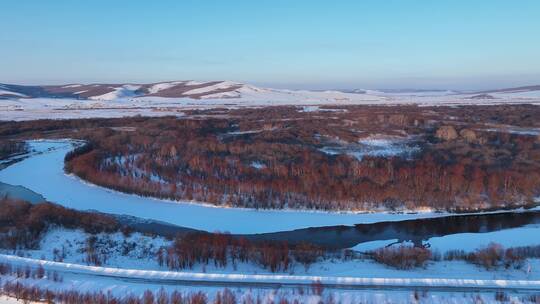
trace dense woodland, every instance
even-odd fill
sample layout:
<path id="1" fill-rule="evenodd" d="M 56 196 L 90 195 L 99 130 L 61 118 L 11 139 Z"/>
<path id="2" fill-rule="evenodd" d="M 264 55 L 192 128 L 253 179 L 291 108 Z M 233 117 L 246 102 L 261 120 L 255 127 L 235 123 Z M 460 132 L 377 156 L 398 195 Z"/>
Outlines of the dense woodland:
<path id="1" fill-rule="evenodd" d="M 69 136 L 87 140 L 89 144 L 66 157 L 66 170 L 93 183 L 125 192 L 157 197 L 200 201 L 220 205 L 260 208 L 299 208 L 330 210 L 418 209 L 425 208 L 460 211 L 531 206 L 540 192 L 540 108 L 528 105 L 506 105 L 500 106 L 425 107 L 407 106 L 345 106 L 306 113 L 295 107 L 272 107 L 260 109 L 222 109 L 187 111 L 185 117 L 98 119 L 55 121 L 40 121 L 0 124 L 0 136 L 19 137 L 54 136 Z M 390 155 L 365 154 L 360 158 L 353 155 L 366 149 L 361 140 L 374 138 L 396 140 L 412 152 Z M 326 148 L 339 153 L 325 153 Z"/>

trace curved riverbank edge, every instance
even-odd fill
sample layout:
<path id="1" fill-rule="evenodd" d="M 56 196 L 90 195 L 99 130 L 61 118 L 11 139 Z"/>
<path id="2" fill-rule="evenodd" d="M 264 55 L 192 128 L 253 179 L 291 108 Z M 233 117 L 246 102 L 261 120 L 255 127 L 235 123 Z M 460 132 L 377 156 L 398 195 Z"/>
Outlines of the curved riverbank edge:
<path id="1" fill-rule="evenodd" d="M 33 204 L 44 202 L 46 201 L 44 197 L 40 194 L 33 191 L 25 187 L 21 186 L 12 185 L 0 182 L 0 198 L 6 198 L 18 200 L 22 200 L 27 201 Z"/>
<path id="2" fill-rule="evenodd" d="M 236 208 L 231 208 L 193 202 L 165 200 L 123 193 L 91 184 L 75 177 L 66 175 L 64 171 L 64 156 L 82 141 L 63 139 L 61 140 L 28 141 L 32 148 L 40 152 L 33 155 L 0 171 L 0 181 L 10 184 L 23 186 L 42 195 L 48 200 L 70 208 L 81 210 L 90 210 L 119 215 L 127 215 L 147 219 L 155 220 L 198 230 L 212 231 L 225 231 L 237 234 L 252 234 L 294 230 L 304 228 L 362 224 L 390 221 L 476 214 L 488 214 L 487 212 L 467 213 L 430 212 L 412 213 L 394 213 L 386 212 L 360 213 L 295 210 L 275 210 Z M 508 212 L 508 210 L 499 210 L 488 213 Z M 518 209 L 517 212 L 530 210 Z"/>

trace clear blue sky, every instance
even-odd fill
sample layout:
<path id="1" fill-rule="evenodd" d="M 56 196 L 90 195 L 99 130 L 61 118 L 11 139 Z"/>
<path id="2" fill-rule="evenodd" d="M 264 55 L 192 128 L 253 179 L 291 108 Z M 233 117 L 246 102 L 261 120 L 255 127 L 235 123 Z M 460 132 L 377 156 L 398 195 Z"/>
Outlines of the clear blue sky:
<path id="1" fill-rule="evenodd" d="M 74 82 L 149 82 L 165 80 L 232 80 L 277 87 L 314 88 L 486 88 L 540 83 L 540 0 L 437 0 L 279 1 L 275 0 L 217 1 L 192 0 L 163 1 L 3 0 L 0 4 L 0 82 L 40 84 Z"/>

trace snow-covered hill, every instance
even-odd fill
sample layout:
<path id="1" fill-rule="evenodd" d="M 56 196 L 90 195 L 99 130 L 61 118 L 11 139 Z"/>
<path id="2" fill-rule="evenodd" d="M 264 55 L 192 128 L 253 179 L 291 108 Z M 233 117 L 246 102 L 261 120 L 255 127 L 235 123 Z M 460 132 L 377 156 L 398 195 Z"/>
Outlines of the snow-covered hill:
<path id="1" fill-rule="evenodd" d="M 264 88 L 242 83 L 227 81 L 198 82 L 194 81 L 172 81 L 146 84 L 76 84 L 35 86 L 0 84 L 0 120 L 26 120 L 55 118 L 118 117 L 136 115 L 154 116 L 173 115 L 182 115 L 182 109 L 218 107 L 253 107 L 283 105 L 303 106 L 377 105 L 382 104 L 389 105 L 408 104 L 431 105 L 492 104 L 523 103 L 540 104 L 540 86 L 534 86 L 479 92 L 462 92 L 442 90 L 370 90 L 364 89 L 313 91 Z"/>
<path id="2" fill-rule="evenodd" d="M 336 100 L 355 100 L 380 99 L 375 94 L 335 91 L 302 91 L 282 90 L 263 88 L 237 82 L 225 81 L 198 82 L 193 81 L 173 81 L 147 84 L 74 84 L 50 86 L 28 86 L 4 84 L 0 84 L 0 98 L 6 99 L 21 98 L 56 98 L 110 101 L 138 98 L 150 99 L 151 97 L 172 98 L 207 99 L 241 99 L 287 101 L 294 100 L 321 99 L 329 101 Z"/>
<path id="3" fill-rule="evenodd" d="M 35 86 L 0 84 L 0 99 L 43 98 L 58 98 L 85 100 L 116 101 L 137 98 L 148 100 L 152 97 L 171 98 L 185 98 L 202 100 L 219 99 L 238 99 L 256 101 L 266 100 L 278 102 L 289 101 L 299 101 L 314 100 L 331 102 L 348 101 L 377 101 L 392 100 L 402 98 L 408 99 L 413 98 L 468 98 L 476 96 L 490 96 L 502 98 L 507 97 L 540 97 L 540 85 L 464 93 L 450 90 L 375 90 L 361 89 L 316 91 L 276 89 L 264 88 L 238 82 L 222 81 L 199 82 L 195 81 L 172 81 L 146 84 L 134 84 L 130 83 L 118 84 L 78 84 Z"/>

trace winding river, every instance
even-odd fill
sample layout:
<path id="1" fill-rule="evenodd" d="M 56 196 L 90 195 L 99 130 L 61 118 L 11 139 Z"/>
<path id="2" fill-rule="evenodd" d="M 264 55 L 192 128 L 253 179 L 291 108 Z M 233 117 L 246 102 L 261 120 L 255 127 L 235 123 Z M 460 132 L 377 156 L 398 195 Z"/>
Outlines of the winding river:
<path id="1" fill-rule="evenodd" d="M 382 240 L 411 240 L 416 243 L 430 238 L 463 233 L 482 233 L 520 227 L 540 226 L 540 213 L 536 211 L 495 213 L 484 215 L 453 215 L 442 213 L 350 213 L 297 211 L 259 210 L 217 207 L 184 201 L 171 201 L 144 197 L 118 192 L 86 183 L 75 177 L 63 173 L 64 155 L 78 143 L 70 140 L 29 141 L 32 152 L 28 157 L 0 171 L 0 182 L 12 185 L 24 187 L 41 195 L 49 201 L 79 210 L 91 210 L 118 215 L 127 215 L 145 219 L 159 221 L 197 230 L 229 232 L 235 234 L 251 235 L 257 238 L 296 241 L 314 241 L 328 247 L 341 248 L 351 247 L 358 243 Z"/>

